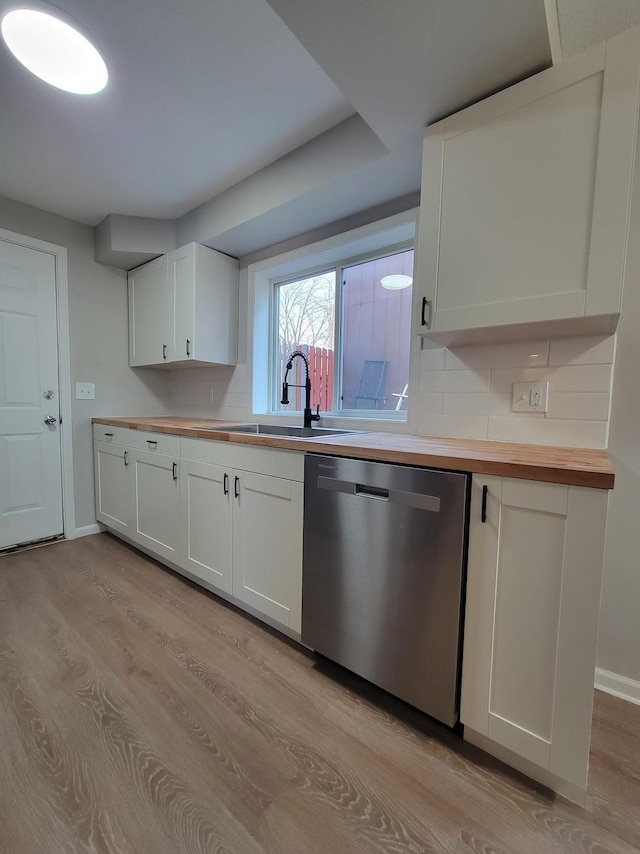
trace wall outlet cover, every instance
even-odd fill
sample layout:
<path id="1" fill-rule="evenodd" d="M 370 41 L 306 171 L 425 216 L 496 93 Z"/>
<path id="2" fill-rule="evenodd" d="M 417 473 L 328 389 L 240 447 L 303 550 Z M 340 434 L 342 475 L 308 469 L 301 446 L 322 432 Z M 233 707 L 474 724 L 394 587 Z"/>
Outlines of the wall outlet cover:
<path id="1" fill-rule="evenodd" d="M 548 401 L 549 381 L 542 381 L 540 382 L 516 382 L 512 384 L 512 412 L 547 412 L 548 408 Z"/>

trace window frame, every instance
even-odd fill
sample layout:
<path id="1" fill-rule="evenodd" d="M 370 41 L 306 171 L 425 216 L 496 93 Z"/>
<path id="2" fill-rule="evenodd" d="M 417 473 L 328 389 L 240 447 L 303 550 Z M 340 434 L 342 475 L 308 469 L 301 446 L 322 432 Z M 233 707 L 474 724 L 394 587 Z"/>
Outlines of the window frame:
<path id="1" fill-rule="evenodd" d="M 414 250 L 414 283 L 415 281 L 415 265 L 416 238 L 379 247 L 378 249 L 341 258 L 330 264 L 310 266 L 290 274 L 269 279 L 269 328 L 268 332 L 269 348 L 268 363 L 269 378 L 268 415 L 279 416 L 287 413 L 300 414 L 300 410 L 278 408 L 281 383 L 275 373 L 279 360 L 279 288 L 284 285 L 333 272 L 335 273 L 335 303 L 333 389 L 333 401 L 342 401 L 344 346 L 344 308 L 343 304 L 344 270 L 359 264 L 377 260 L 410 250 Z M 357 409 L 337 408 L 321 413 L 321 416 L 329 418 L 371 419 L 404 422 L 408 421 L 408 408 L 403 410 Z"/>

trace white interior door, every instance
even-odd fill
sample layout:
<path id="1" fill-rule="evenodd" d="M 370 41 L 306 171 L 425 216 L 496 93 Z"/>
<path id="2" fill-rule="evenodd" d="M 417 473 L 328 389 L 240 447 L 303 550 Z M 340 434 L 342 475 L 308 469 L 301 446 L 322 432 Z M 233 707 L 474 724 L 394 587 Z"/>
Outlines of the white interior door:
<path id="1" fill-rule="evenodd" d="M 57 325 L 55 259 L 51 254 L 0 240 L 0 548 L 59 535 L 63 532 Z"/>

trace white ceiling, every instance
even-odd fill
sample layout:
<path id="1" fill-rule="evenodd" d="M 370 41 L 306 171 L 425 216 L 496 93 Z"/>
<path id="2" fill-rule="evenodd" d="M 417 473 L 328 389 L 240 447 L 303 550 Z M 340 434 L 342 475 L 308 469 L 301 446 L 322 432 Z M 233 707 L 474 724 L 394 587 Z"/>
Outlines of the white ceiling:
<path id="1" fill-rule="evenodd" d="M 106 92 L 94 97 L 72 96 L 49 87 L 20 67 L 0 43 L 0 194 L 94 225 L 110 213 L 198 221 L 206 231 L 193 238 L 238 255 L 420 188 L 420 142 L 423 125 L 551 64 L 543 0 L 262 0 L 57 0 L 57 5 L 82 24 L 102 52 L 111 73 Z M 238 218 L 238 205 L 265 167 L 294 175 L 291 192 Z M 339 123 L 357 113 L 378 142 L 347 162 L 337 143 L 341 129 L 353 139 L 353 125 Z M 0 11 L 14 2 L 0 0 Z"/>

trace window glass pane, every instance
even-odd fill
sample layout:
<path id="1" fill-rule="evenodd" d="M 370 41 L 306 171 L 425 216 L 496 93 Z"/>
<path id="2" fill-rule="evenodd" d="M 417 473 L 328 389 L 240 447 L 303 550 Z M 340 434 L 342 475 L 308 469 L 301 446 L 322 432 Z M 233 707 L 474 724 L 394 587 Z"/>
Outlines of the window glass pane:
<path id="1" fill-rule="evenodd" d="M 412 249 L 403 252 L 343 268 L 342 316 L 342 396 L 341 407 L 345 409 L 406 410 L 409 375 L 409 353 L 410 349 L 412 288 L 411 284 L 400 289 L 387 289 L 380 283 L 383 277 L 400 274 L 413 278 L 413 253 Z"/>
<path id="2" fill-rule="evenodd" d="M 304 389 L 290 387 L 289 396 L 290 403 L 287 407 L 280 404 L 280 389 L 289 355 L 299 349 L 306 355 L 309 362 L 312 391 L 311 405 L 314 410 L 318 404 L 321 411 L 331 411 L 333 402 L 333 375 L 335 328 L 335 271 L 331 270 L 311 277 L 278 285 L 276 289 L 279 336 L 279 344 L 276 356 L 276 375 L 278 381 L 276 409 L 286 411 L 301 411 L 304 407 Z M 303 384 L 305 379 L 304 365 L 301 359 L 296 359 L 288 376 L 288 383 Z"/>

